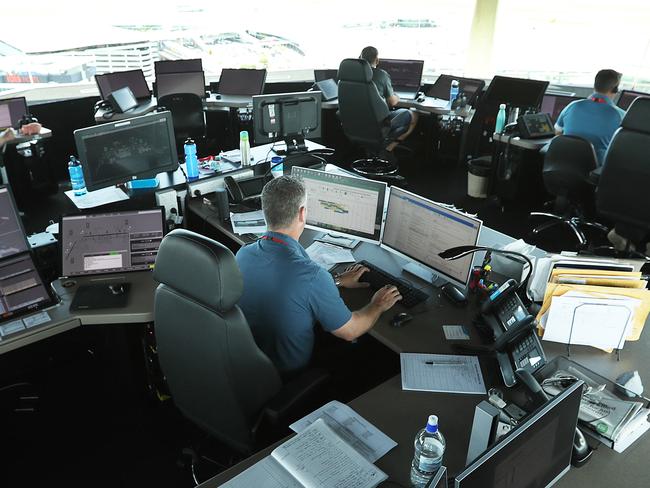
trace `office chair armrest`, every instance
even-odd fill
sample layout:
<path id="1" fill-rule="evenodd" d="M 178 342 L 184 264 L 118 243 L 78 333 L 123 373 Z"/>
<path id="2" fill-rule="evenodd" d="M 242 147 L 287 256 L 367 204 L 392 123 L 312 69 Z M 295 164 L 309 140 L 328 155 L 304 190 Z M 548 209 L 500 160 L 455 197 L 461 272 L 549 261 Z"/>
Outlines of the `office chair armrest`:
<path id="1" fill-rule="evenodd" d="M 267 404 L 264 410 L 264 414 L 269 421 L 273 424 L 277 424 L 280 420 L 287 418 L 293 411 L 301 406 L 304 402 L 309 400 L 317 392 L 329 381 L 330 377 L 326 370 L 322 369 L 310 369 L 295 379 L 285 384 L 278 394 Z"/>

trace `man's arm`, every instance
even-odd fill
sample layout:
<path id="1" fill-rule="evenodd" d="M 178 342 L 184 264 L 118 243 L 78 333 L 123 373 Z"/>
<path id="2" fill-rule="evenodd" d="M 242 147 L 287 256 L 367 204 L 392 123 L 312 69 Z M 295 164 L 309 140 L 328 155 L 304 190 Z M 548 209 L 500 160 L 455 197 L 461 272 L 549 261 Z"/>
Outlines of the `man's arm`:
<path id="1" fill-rule="evenodd" d="M 332 331 L 332 334 L 347 341 L 353 341 L 371 329 L 383 312 L 388 310 L 398 301 L 402 298 L 396 287 L 387 285 L 376 292 L 373 296 L 369 304 L 357 311 L 353 312 L 349 321 L 339 328 Z"/>

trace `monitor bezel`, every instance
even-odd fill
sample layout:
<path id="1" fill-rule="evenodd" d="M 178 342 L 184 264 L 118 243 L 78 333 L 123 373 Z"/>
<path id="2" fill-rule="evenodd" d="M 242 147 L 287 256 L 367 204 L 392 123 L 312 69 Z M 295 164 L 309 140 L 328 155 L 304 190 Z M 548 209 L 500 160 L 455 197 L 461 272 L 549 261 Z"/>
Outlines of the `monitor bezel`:
<path id="1" fill-rule="evenodd" d="M 302 136 L 306 138 L 320 138 L 322 134 L 322 127 L 323 123 L 322 112 L 322 92 L 318 91 L 306 91 L 302 92 L 296 92 L 258 95 L 252 97 L 253 103 L 253 133 L 255 144 L 274 143 L 282 140 L 286 137 L 291 137 L 293 134 L 286 136 L 279 134 L 275 138 L 267 136 L 269 134 L 263 131 L 263 121 L 255 114 L 261 112 L 264 102 L 269 101 L 278 101 L 300 97 L 305 97 L 315 101 L 317 106 L 316 111 L 319 121 L 317 129 Z"/>
<path id="2" fill-rule="evenodd" d="M 79 157 L 81 163 L 87 190 L 92 191 L 116 185 L 119 185 L 140 178 L 154 177 L 158 174 L 165 172 L 175 171 L 179 168 L 178 156 L 171 112 L 166 111 L 162 112 L 156 112 L 140 116 L 75 130 L 74 133 L 75 144 Z M 155 169 L 155 174 L 150 170 L 145 171 L 118 178 L 116 177 L 99 181 L 93 181 L 89 174 L 86 146 L 83 139 L 89 135 L 94 136 L 109 132 L 110 129 L 118 129 L 128 125 L 137 126 L 146 125 L 148 121 L 161 116 L 165 117 L 169 139 L 169 152 L 170 158 L 173 162 Z"/>
<path id="3" fill-rule="evenodd" d="M 82 217 L 115 215 L 129 213 L 137 213 L 147 211 L 157 210 L 160 212 L 163 238 L 167 235 L 166 215 L 164 206 L 155 206 L 153 207 L 139 207 L 116 211 L 94 212 L 87 212 L 68 214 L 64 214 L 60 216 L 58 224 L 59 224 L 60 238 L 58 242 L 58 250 L 59 260 L 61 267 L 62 278 L 79 278 L 88 276 L 92 276 L 140 272 L 152 272 L 153 268 L 122 269 L 118 271 L 112 270 L 104 270 L 95 272 L 66 274 L 64 272 L 64 258 L 63 254 L 64 246 L 63 239 L 64 241 L 63 224 L 65 219 L 72 217 L 77 218 Z"/>
<path id="4" fill-rule="evenodd" d="M 300 173 L 313 173 L 330 175 L 334 174 L 339 177 L 373 183 L 384 188 L 383 195 L 383 201 L 377 202 L 381 207 L 381 212 L 380 227 L 377 238 L 371 238 L 353 233 L 332 229 L 311 224 L 306 224 L 305 227 L 312 230 L 319 231 L 332 235 L 346 237 L 351 239 L 375 244 L 379 244 L 382 236 L 385 217 L 386 199 L 388 192 L 388 185 L 384 182 L 369 179 L 350 175 L 346 175 L 320 170 L 298 166 L 293 166 L 291 170 L 291 175 L 295 177 L 301 177 Z"/>
<path id="5" fill-rule="evenodd" d="M 384 214 L 380 247 L 405 259 L 411 262 L 415 262 L 420 266 L 436 275 L 440 275 L 450 282 L 461 285 L 466 288 L 470 278 L 474 260 L 470 260 L 470 264 L 465 282 L 460 281 L 444 272 L 433 267 L 395 248 L 388 244 L 384 243 L 384 237 L 387 219 L 390 208 L 390 198 L 393 191 L 403 192 L 415 198 L 423 200 L 427 203 L 440 207 L 446 211 L 454 213 L 462 217 L 471 219 L 476 221 L 479 225 L 475 242 L 470 245 L 478 245 L 483 227 L 483 221 L 477 218 L 464 213 L 458 210 L 447 207 L 438 202 L 436 202 L 401 188 L 391 187 L 388 195 L 386 199 L 386 210 Z"/>
<path id="6" fill-rule="evenodd" d="M 578 389 L 582 390 L 584 382 L 578 381 L 568 387 L 559 394 L 540 407 L 502 439 L 491 447 L 470 464 L 464 468 L 462 472 L 455 477 L 454 488 L 462 488 L 462 481 L 487 462 L 497 453 L 508 446 L 516 439 L 527 431 L 537 422 L 563 401 L 571 395 Z M 571 465 L 571 460 L 572 444 L 568 450 L 568 454 L 567 464 L 550 483 L 546 485 L 547 488 L 556 483 L 569 469 Z M 576 415 L 575 423 L 571 431 L 573 433 L 578 424 L 578 411 Z M 578 401 L 578 410 L 580 404 Z"/>
<path id="7" fill-rule="evenodd" d="M 243 68 L 223 68 L 220 74 L 218 89 L 218 93 L 221 95 L 230 96 L 258 96 L 263 94 L 264 89 L 266 81 L 267 73 L 267 69 Z M 250 94 L 246 93 L 233 93 L 223 92 L 222 87 L 222 80 L 225 72 L 226 74 L 226 78 L 236 72 L 239 73 L 250 73 L 255 72 L 255 74 L 262 72 L 263 75 L 260 86 L 258 88 L 257 93 Z"/>
<path id="8" fill-rule="evenodd" d="M 98 74 L 94 75 L 96 84 L 102 100 L 107 100 L 109 95 L 114 91 L 108 93 L 104 93 L 98 80 L 98 78 L 103 79 L 112 76 L 116 76 L 125 73 L 139 72 L 142 76 L 142 80 L 147 88 L 148 94 L 140 97 L 135 96 L 136 100 L 145 100 L 151 98 L 151 89 L 150 89 L 143 72 L 142 69 L 131 69 L 133 70 L 128 70 L 106 73 Z M 124 85 L 130 88 L 132 87 L 128 85 Z"/>
<path id="9" fill-rule="evenodd" d="M 29 108 L 27 102 L 26 97 L 22 96 L 23 97 L 12 97 L 8 98 L 0 99 L 0 104 L 8 105 L 12 102 L 18 100 L 22 100 L 23 104 L 25 108 L 25 112 L 23 115 L 29 114 Z M 19 121 L 10 120 L 12 128 L 16 128 Z M 0 129 L 7 129 L 10 127 L 0 127 Z"/>
<path id="10" fill-rule="evenodd" d="M 491 105 L 505 103 L 509 105 L 520 107 L 534 107 L 539 108 L 541 105 L 543 97 L 548 89 L 549 83 L 548 81 L 525 78 L 512 77 L 501 75 L 495 75 L 490 81 L 490 82 L 485 90 L 483 101 L 486 105 L 493 104 Z M 514 82 L 520 82 L 524 84 L 535 85 L 541 88 L 543 87 L 535 103 L 531 104 L 525 104 L 521 105 L 507 100 L 500 100 L 495 98 L 493 92 L 497 88 L 499 87 L 499 83 L 512 83 Z"/>

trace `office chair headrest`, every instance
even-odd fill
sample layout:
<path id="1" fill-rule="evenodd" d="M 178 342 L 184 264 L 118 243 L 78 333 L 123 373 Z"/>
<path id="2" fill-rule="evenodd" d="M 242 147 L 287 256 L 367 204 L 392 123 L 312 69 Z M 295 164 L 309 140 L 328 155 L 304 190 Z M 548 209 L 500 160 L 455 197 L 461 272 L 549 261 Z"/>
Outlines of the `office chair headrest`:
<path id="1" fill-rule="evenodd" d="M 162 240 L 156 260 L 154 272 L 154 279 L 168 286 L 176 291 L 193 299 L 212 309 L 222 312 L 231 309 L 238 301 L 243 291 L 243 280 L 234 256 L 231 251 L 221 244 L 213 240 L 193 232 L 182 229 L 175 229 Z"/>
<path id="2" fill-rule="evenodd" d="M 339 81 L 353 81 L 367 83 L 372 80 L 373 74 L 370 64 L 365 59 L 349 58 L 343 60 L 340 64 L 338 72 Z"/>
<path id="3" fill-rule="evenodd" d="M 629 130 L 646 133 L 650 133 L 650 98 L 646 97 L 641 98 L 637 98 L 630 106 L 620 126 Z"/>

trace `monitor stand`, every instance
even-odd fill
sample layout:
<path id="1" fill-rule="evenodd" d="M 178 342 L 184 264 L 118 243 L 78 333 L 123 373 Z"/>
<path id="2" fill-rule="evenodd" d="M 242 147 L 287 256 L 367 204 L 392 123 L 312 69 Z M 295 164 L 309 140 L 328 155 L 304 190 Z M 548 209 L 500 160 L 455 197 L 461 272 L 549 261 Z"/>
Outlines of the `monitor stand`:
<path id="1" fill-rule="evenodd" d="M 157 188 L 159 185 L 159 181 L 157 177 L 153 178 L 137 179 L 129 181 L 126 185 L 128 189 L 132 190 L 137 189 L 142 189 Z"/>
<path id="2" fill-rule="evenodd" d="M 291 136 L 285 138 L 284 141 L 286 145 L 286 150 L 273 150 L 278 155 L 287 155 L 303 153 L 309 152 L 305 142 L 304 136 Z"/>
<path id="3" fill-rule="evenodd" d="M 423 280 L 428 283 L 433 284 L 438 280 L 439 276 L 435 273 L 414 262 L 410 262 L 403 266 L 403 271 L 411 274 Z"/>

